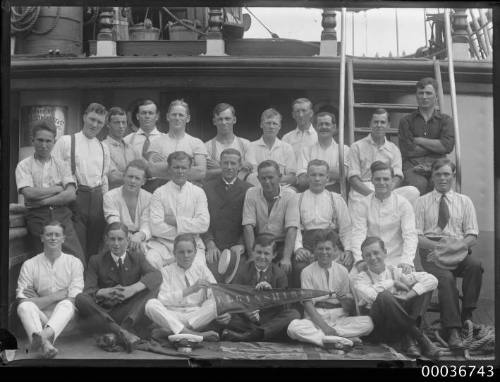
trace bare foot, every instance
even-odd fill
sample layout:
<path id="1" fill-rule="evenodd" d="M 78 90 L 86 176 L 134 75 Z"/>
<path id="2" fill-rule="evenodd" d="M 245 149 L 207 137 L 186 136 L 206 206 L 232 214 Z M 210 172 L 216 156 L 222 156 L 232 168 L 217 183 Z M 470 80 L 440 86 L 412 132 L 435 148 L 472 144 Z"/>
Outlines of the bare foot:
<path id="1" fill-rule="evenodd" d="M 41 332 L 37 333 L 33 333 L 32 335 L 32 339 L 30 348 L 30 352 L 37 352 L 42 346 L 43 340 L 41 334 Z"/>
<path id="2" fill-rule="evenodd" d="M 46 359 L 54 358 L 58 353 L 58 350 L 47 340 L 45 340 L 42 345 L 42 357 Z"/>

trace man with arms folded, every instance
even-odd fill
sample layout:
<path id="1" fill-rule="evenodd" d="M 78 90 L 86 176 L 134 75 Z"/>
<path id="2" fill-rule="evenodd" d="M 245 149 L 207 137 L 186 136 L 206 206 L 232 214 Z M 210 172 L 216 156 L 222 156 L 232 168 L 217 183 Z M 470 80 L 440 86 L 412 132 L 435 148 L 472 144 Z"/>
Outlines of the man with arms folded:
<path id="1" fill-rule="evenodd" d="M 297 162 L 298 161 L 303 148 L 307 148 L 315 144 L 318 138 L 317 133 L 311 122 L 313 117 L 313 106 L 310 100 L 306 98 L 297 98 L 292 104 L 292 116 L 298 126 L 293 130 L 287 133 L 282 137 L 282 141 L 291 145 L 294 151 Z"/>
<path id="2" fill-rule="evenodd" d="M 245 248 L 248 254 L 252 254 L 255 241 L 255 235 L 269 233 L 275 236 L 277 256 L 275 260 L 288 275 L 292 269 L 291 258 L 294 248 L 299 221 L 298 200 L 296 192 L 290 188 L 280 186 L 281 175 L 279 166 L 275 161 L 265 160 L 259 164 L 257 169 L 260 186 L 250 188 L 247 192 L 244 203 L 242 226 L 243 224 Z"/>
<path id="3" fill-rule="evenodd" d="M 128 352 L 132 352 L 134 343 L 140 339 L 131 331 L 137 331 L 145 328 L 147 324 L 144 320 L 144 308 L 146 301 L 154 296 L 161 283 L 161 274 L 150 265 L 141 253 L 127 251 L 128 243 L 128 227 L 117 221 L 106 226 L 106 241 L 109 251 L 91 257 L 85 279 L 85 290 L 76 297 L 76 305 L 81 316 L 88 320 L 89 328 L 96 331 L 108 331 L 114 333 Z"/>
<path id="4" fill-rule="evenodd" d="M 19 193 L 23 195 L 25 200 L 25 206 L 29 209 L 25 215 L 28 229 L 35 253 L 41 252 L 43 247 L 40 237 L 44 230 L 46 223 L 52 220 L 59 220 L 65 227 L 65 239 L 62 243 L 63 250 L 67 253 L 73 254 L 81 260 L 86 267 L 86 259 L 72 221 L 72 212 L 69 206 L 76 198 L 75 189 L 75 182 L 67 166 L 56 159 L 51 153 L 55 143 L 56 129 L 52 122 L 48 120 L 34 122 L 32 130 L 32 138 L 35 154 L 23 160 L 17 166 L 15 172 L 17 186 Z"/>
<path id="5" fill-rule="evenodd" d="M 149 221 L 150 209 L 150 202 L 152 194 L 141 188 L 145 183 L 147 168 L 147 163 L 139 158 L 130 162 L 126 167 L 123 180 L 124 185 L 110 191 L 104 195 L 104 215 L 108 224 L 115 222 L 121 222 L 127 226 L 131 235 L 129 245 L 131 251 L 139 251 L 145 255 L 145 244 L 151 237 L 151 233 Z"/>
<path id="6" fill-rule="evenodd" d="M 205 191 L 187 180 L 190 172 L 193 160 L 187 153 L 180 151 L 171 153 L 167 159 L 170 181 L 156 190 L 151 198 L 150 209 L 150 226 L 153 237 L 147 244 L 148 249 L 146 257 L 155 268 L 159 269 L 175 261 L 173 250 L 174 237 L 182 233 L 192 233 L 195 237 L 197 244 L 197 252 L 196 259 L 206 264 L 205 253 L 205 246 L 199 235 L 206 232 L 209 228 L 210 218 Z"/>
<path id="7" fill-rule="evenodd" d="M 385 264 L 387 253 L 384 243 L 379 237 L 370 236 L 365 239 L 362 245 L 362 255 L 367 265 L 367 269 L 353 276 L 353 288 L 359 299 L 362 312 L 370 315 L 374 324 L 374 331 L 370 337 L 383 342 L 401 340 L 405 352 L 412 357 L 419 357 L 421 354 L 415 342 L 419 343 L 423 355 L 432 359 L 439 358 L 439 350 L 420 329 L 422 318 L 426 311 L 431 298 L 432 291 L 437 287 L 437 279 L 429 273 L 423 272 L 412 272 L 405 274 L 400 268 Z"/>
<path id="8" fill-rule="evenodd" d="M 355 204 L 351 214 L 352 224 L 351 245 L 356 266 L 354 272 L 359 271 L 366 267 L 361 255 L 361 244 L 367 236 L 379 236 L 384 242 L 387 249 L 387 254 L 386 264 L 402 268 L 404 274 L 414 271 L 414 259 L 417 249 L 418 239 L 415 227 L 415 215 L 409 201 L 402 196 L 392 192 L 393 168 L 380 161 L 376 161 L 371 166 L 372 182 L 375 188 L 374 193 L 364 197 L 360 202 Z"/>
<path id="9" fill-rule="evenodd" d="M 351 316 L 355 310 L 355 302 L 350 292 L 349 278 L 347 269 L 335 261 L 340 254 L 339 241 L 338 235 L 333 230 L 319 230 L 314 238 L 314 253 L 317 260 L 302 270 L 301 278 L 302 288 L 333 292 L 332 296 L 326 296 L 304 301 L 305 318 L 293 320 L 290 324 L 287 332 L 290 338 L 301 341 L 312 343 L 319 346 L 323 346 L 334 338 L 328 338 L 334 336 L 354 339 L 358 337 L 368 335 L 374 328 L 369 316 Z"/>
<path id="10" fill-rule="evenodd" d="M 57 338 L 74 316 L 75 312 L 74 299 L 83 290 L 83 266 L 80 260 L 73 256 L 62 252 L 62 244 L 65 239 L 64 228 L 59 221 L 50 221 L 43 229 L 41 240 L 43 244 L 43 252 L 23 263 L 18 280 L 16 295 L 18 301 L 17 312 L 29 339 L 32 351 L 40 350 L 43 358 L 52 358 L 56 356 L 58 351 L 53 345 Z"/>

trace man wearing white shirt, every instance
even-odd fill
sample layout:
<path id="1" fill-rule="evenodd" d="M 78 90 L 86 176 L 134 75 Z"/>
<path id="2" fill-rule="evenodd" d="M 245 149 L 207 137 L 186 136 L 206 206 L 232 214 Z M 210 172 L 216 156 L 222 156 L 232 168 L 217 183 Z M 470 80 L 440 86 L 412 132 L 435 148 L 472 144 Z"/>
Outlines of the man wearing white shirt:
<path id="1" fill-rule="evenodd" d="M 179 233 L 191 233 L 195 235 L 197 246 L 197 260 L 206 263 L 205 256 L 205 246 L 199 235 L 206 232 L 209 227 L 210 220 L 206 195 L 202 189 L 187 180 L 188 174 L 191 168 L 193 159 L 186 152 L 180 151 L 169 154 L 167 160 L 169 171 L 170 181 L 156 190 L 151 198 L 150 209 L 150 225 L 153 238 L 147 243 L 148 251 L 145 256 L 155 268 L 159 269 L 175 261 L 173 250 L 174 239 Z"/>
<path id="2" fill-rule="evenodd" d="M 369 314 L 373 321 L 375 327 L 371 338 L 384 342 L 397 340 L 402 342 L 406 352 L 413 357 L 419 357 L 421 353 L 416 344 L 415 340 L 419 343 L 422 353 L 429 358 L 434 359 L 439 357 L 439 350 L 426 336 L 420 329 L 422 318 L 426 311 L 433 291 L 437 286 L 437 279 L 431 274 L 424 272 L 411 272 L 406 274 L 398 267 L 386 265 L 385 261 L 387 254 L 384 243 L 379 237 L 368 236 L 362 244 L 363 258 L 367 265 L 367 269 L 353 276 L 353 287 L 355 292 L 360 300 L 361 311 Z"/>
<path id="3" fill-rule="evenodd" d="M 330 336 L 338 336 L 346 338 L 355 338 L 368 335 L 374 328 L 369 316 L 351 316 L 354 312 L 355 302 L 351 293 L 347 269 L 335 261 L 340 254 L 339 241 L 338 235 L 334 231 L 328 230 L 319 230 L 314 237 L 314 252 L 317 260 L 303 269 L 301 276 L 301 288 L 306 289 L 312 289 L 332 292 L 332 295 L 320 297 L 310 300 L 304 301 L 305 318 L 293 320 L 289 325 L 287 332 L 290 338 L 323 346 L 328 342 Z"/>
<path id="4" fill-rule="evenodd" d="M 318 141 L 311 146 L 303 148 L 298 160 L 297 171 L 299 188 L 304 189 L 307 185 L 307 164 L 313 159 L 320 159 L 326 161 L 329 166 L 327 189 L 331 191 L 339 192 L 340 188 L 339 146 L 334 138 L 338 133 L 334 114 L 327 112 L 320 112 L 315 117 L 317 133 L 318 133 Z M 347 161 L 349 150 L 348 146 L 344 144 L 344 158 L 345 172 L 347 175 Z"/>
<path id="5" fill-rule="evenodd" d="M 225 103 L 221 103 L 216 105 L 213 111 L 213 123 L 217 129 L 217 135 L 213 138 L 205 143 L 206 148 L 208 153 L 206 178 L 207 180 L 216 178 L 221 175 L 222 171 L 220 163 L 220 157 L 222 152 L 226 149 L 231 148 L 237 150 L 241 155 L 241 166 L 238 175 L 242 180 L 252 170 L 251 166 L 246 160 L 246 154 L 250 143 L 246 138 L 239 137 L 234 134 L 234 126 L 237 122 L 235 110 L 232 105 Z"/>
<path id="6" fill-rule="evenodd" d="M 375 188 L 375 192 L 363 198 L 360 202 L 355 204 L 351 214 L 352 226 L 351 245 L 357 272 L 366 267 L 361 256 L 361 244 L 367 236 L 377 236 L 383 239 L 386 246 L 388 255 L 386 261 L 388 265 L 401 267 L 404 273 L 411 273 L 414 269 L 414 259 L 417 249 L 418 239 L 415 227 L 415 215 L 409 201 L 402 196 L 392 192 L 392 179 L 393 175 L 392 168 L 380 161 L 376 161 L 371 165 L 372 181 Z"/>
<path id="7" fill-rule="evenodd" d="M 260 128 L 264 131 L 261 138 L 250 143 L 247 155 L 247 161 L 251 164 L 254 171 L 246 180 L 257 186 L 259 183 L 257 177 L 256 169 L 260 163 L 266 160 L 273 160 L 279 165 L 280 173 L 282 174 L 280 183 L 284 185 L 292 185 L 296 183 L 296 159 L 293 149 L 291 145 L 277 138 L 278 133 L 281 128 L 282 116 L 277 110 L 271 108 L 265 110 L 261 116 Z"/>
<path id="8" fill-rule="evenodd" d="M 19 275 L 16 296 L 19 301 L 17 311 L 30 342 L 32 351 L 40 350 L 43 358 L 52 358 L 56 356 L 58 351 L 53 345 L 57 338 L 74 316 L 75 312 L 74 299 L 83 289 L 83 266 L 80 260 L 73 256 L 65 254 L 61 251 L 64 240 L 64 228 L 59 221 L 52 221 L 45 226 L 41 237 L 45 251 L 24 262 Z"/>
<path id="9" fill-rule="evenodd" d="M 309 147 L 315 144 L 318 138 L 317 133 L 311 123 L 313 116 L 313 106 L 310 100 L 306 98 L 298 98 L 292 104 L 292 116 L 297 124 L 297 128 L 287 133 L 282 137 L 282 141 L 291 145 L 294 151 L 297 162 L 298 161 L 303 148 Z"/>
<path id="10" fill-rule="evenodd" d="M 102 235 L 105 224 L 102 207 L 103 203 L 103 196 L 108 190 L 108 182 L 107 173 L 109 172 L 110 158 L 108 147 L 96 138 L 104 125 L 107 113 L 105 107 L 97 103 L 91 103 L 87 108 L 83 117 L 83 127 L 81 131 L 73 135 L 64 135 L 56 142 L 53 152 L 55 158 L 63 162 L 69 167 L 77 185 L 74 221 L 79 240 L 86 255 L 87 259 L 92 255 L 97 253 L 102 241 Z"/>
<path id="11" fill-rule="evenodd" d="M 298 273 L 294 275 L 295 285 L 300 286 L 300 271 L 314 260 L 312 255 L 313 251 L 311 240 L 314 232 L 319 229 L 333 229 L 339 234 L 343 249 L 344 250 L 337 261 L 349 269 L 353 266 L 353 256 L 350 243 L 351 225 L 351 220 L 347 206 L 343 198 L 339 195 L 325 189 L 328 177 L 328 172 L 329 166 L 324 160 L 314 159 L 309 162 L 307 171 L 309 187 L 304 193 L 300 194 L 298 200 L 301 226 L 297 233 L 297 237 L 295 245 L 295 263 L 294 268 Z"/>
<path id="12" fill-rule="evenodd" d="M 108 224 L 115 222 L 121 222 L 127 226 L 130 234 L 130 250 L 145 253 L 145 245 L 151 237 L 151 233 L 149 221 L 150 202 L 152 194 L 141 188 L 145 184 L 147 165 L 143 160 L 133 160 L 127 165 L 124 175 L 124 185 L 110 191 L 104 195 L 104 215 Z"/>

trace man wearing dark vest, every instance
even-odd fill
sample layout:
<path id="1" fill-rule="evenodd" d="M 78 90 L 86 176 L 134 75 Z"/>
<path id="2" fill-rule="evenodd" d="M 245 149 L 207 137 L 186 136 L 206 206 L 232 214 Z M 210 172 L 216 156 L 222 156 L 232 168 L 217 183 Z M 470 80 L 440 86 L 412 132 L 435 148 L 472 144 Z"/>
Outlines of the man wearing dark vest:
<path id="1" fill-rule="evenodd" d="M 103 105 L 96 103 L 91 103 L 87 108 L 83 116 L 83 127 L 81 131 L 75 134 L 62 136 L 56 143 L 54 147 L 54 157 L 69 167 L 77 185 L 76 198 L 73 220 L 79 239 L 87 258 L 97 253 L 102 242 L 102 235 L 105 224 L 103 212 L 103 194 L 108 191 L 108 180 L 107 175 L 110 164 L 110 156 L 108 147 L 100 142 L 96 137 L 104 126 L 107 112 Z"/>

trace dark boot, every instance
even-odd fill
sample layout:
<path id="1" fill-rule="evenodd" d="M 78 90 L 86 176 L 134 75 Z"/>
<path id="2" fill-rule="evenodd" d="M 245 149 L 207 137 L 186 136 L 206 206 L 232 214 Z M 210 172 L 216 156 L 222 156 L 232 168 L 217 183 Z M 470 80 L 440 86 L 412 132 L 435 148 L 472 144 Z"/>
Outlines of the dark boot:
<path id="1" fill-rule="evenodd" d="M 411 332 L 412 335 L 417 341 L 420 346 L 422 354 L 426 357 L 430 359 L 439 359 L 441 352 L 435 344 L 421 331 L 415 327 L 413 327 Z"/>
<path id="2" fill-rule="evenodd" d="M 464 349 L 464 345 L 461 339 L 458 329 L 454 328 L 450 328 L 448 332 L 449 334 L 447 343 L 451 351 L 459 350 L 463 350 Z"/>
<path id="3" fill-rule="evenodd" d="M 421 355 L 420 351 L 418 348 L 416 341 L 411 336 L 407 335 L 406 335 L 403 340 L 402 342 L 403 350 L 410 358 L 419 358 Z"/>

